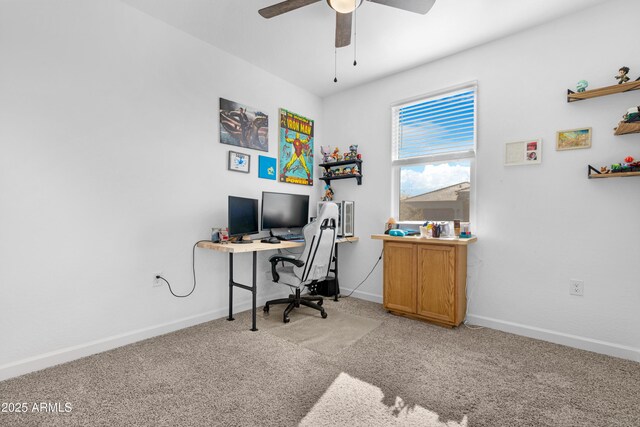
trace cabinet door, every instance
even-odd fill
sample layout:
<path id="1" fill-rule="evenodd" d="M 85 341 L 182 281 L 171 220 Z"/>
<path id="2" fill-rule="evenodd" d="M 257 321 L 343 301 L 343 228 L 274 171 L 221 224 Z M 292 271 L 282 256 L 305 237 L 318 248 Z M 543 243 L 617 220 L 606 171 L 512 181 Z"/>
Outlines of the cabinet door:
<path id="1" fill-rule="evenodd" d="M 417 254 L 417 290 L 418 294 L 417 309 L 417 314 L 434 319 L 450 323 L 455 322 L 455 248 L 451 246 L 424 245 L 418 245 Z"/>
<path id="2" fill-rule="evenodd" d="M 409 313 L 416 313 L 416 282 L 415 278 L 416 274 L 415 262 L 416 258 L 416 244 L 410 244 L 385 241 L 384 246 L 384 289 L 383 300 L 385 308 L 391 310 L 397 310 Z"/>

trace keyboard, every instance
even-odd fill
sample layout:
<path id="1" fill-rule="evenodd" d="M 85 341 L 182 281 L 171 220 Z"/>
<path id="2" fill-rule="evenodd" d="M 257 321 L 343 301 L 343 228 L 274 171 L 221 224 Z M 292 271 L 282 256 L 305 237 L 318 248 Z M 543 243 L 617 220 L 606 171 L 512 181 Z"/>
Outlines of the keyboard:
<path id="1" fill-rule="evenodd" d="M 276 237 L 280 240 L 290 241 L 291 240 L 304 240 L 304 235 L 300 234 L 295 234 L 291 233 L 289 234 L 283 234 L 275 236 Z"/>

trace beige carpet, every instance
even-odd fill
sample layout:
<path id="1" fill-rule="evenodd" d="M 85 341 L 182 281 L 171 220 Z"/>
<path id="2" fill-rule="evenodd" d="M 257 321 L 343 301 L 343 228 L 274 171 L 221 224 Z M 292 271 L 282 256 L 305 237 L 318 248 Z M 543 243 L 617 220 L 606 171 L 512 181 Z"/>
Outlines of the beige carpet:
<path id="1" fill-rule="evenodd" d="M 257 332 L 250 332 L 250 312 L 239 313 L 234 323 L 221 319 L 0 383 L 0 402 L 71 402 L 72 412 L 59 414 L 46 413 L 0 414 L 0 426 L 287 426 L 306 425 L 369 426 L 417 425 L 429 427 L 522 426 L 639 426 L 640 390 L 640 364 L 491 330 L 448 329 L 388 314 L 377 304 L 350 298 L 325 302 L 329 318 L 294 310 L 289 325 L 280 323 L 281 307 L 273 307 L 270 316 L 259 315 Z M 340 319 L 364 318 L 374 323 L 347 338 L 318 332 Z M 327 352 L 295 336 L 302 329 L 314 329 L 327 340 L 334 339 L 336 349 Z"/>
<path id="2" fill-rule="evenodd" d="M 350 314 L 334 309 L 326 319 L 321 319 L 318 311 L 305 307 L 297 310 L 291 315 L 297 321 L 287 324 L 282 323 L 282 313 L 275 308 L 270 314 L 264 316 L 265 320 L 278 322 L 278 327 L 267 329 L 270 334 L 314 351 L 327 355 L 336 355 L 382 324 L 382 321 Z"/>

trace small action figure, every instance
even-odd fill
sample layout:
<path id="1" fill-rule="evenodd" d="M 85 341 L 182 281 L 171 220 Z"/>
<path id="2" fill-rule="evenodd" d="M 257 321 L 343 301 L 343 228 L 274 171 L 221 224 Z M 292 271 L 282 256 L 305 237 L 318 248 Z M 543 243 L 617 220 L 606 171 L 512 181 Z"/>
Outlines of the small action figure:
<path id="1" fill-rule="evenodd" d="M 614 77 L 619 80 L 618 84 L 622 84 L 627 82 L 630 80 L 628 76 L 627 75 L 630 71 L 629 67 L 624 66 L 619 69 L 618 75 Z"/>
<path id="2" fill-rule="evenodd" d="M 358 155 L 357 149 L 358 147 L 357 143 L 349 146 L 349 153 L 345 153 L 344 158 L 346 160 L 356 160 Z"/>
<path id="3" fill-rule="evenodd" d="M 582 93 L 580 92 L 585 92 L 585 91 L 588 86 L 588 82 L 585 80 L 581 80 L 577 83 L 576 88 L 577 86 L 577 92 Z"/>
<path id="4" fill-rule="evenodd" d="M 335 147 L 335 148 L 331 156 L 334 160 L 335 161 L 340 161 L 342 160 L 342 156 L 338 147 Z"/>
<path id="5" fill-rule="evenodd" d="M 321 149 L 321 153 L 323 156 L 323 163 L 328 163 L 334 161 L 331 155 L 331 146 L 321 146 L 320 149 Z"/>
<path id="6" fill-rule="evenodd" d="M 627 123 L 631 123 L 638 122 L 640 121 L 640 106 L 636 106 L 638 107 L 633 107 L 629 109 L 628 109 L 627 113 L 623 116 L 623 121 Z"/>
<path id="7" fill-rule="evenodd" d="M 326 184 L 324 188 L 325 192 L 323 198 L 322 196 L 322 201 L 332 201 L 333 199 L 334 193 L 331 187 L 327 184 Z"/>

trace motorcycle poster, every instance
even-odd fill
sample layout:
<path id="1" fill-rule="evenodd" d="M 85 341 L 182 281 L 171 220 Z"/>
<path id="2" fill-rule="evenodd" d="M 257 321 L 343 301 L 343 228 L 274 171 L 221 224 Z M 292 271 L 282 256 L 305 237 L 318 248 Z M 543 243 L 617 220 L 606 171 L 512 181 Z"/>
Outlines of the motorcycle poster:
<path id="1" fill-rule="evenodd" d="M 250 107 L 220 97 L 220 143 L 263 151 L 268 151 L 268 116 L 254 108 Z"/>

